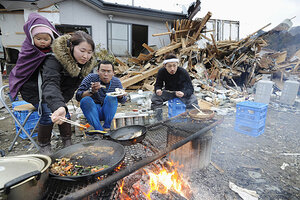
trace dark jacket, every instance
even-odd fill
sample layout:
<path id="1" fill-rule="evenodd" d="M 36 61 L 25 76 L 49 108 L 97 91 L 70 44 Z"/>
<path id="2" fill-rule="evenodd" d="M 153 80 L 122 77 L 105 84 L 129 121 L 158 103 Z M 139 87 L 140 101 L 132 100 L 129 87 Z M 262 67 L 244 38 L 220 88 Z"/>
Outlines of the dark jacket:
<path id="1" fill-rule="evenodd" d="M 53 112 L 60 107 L 65 107 L 67 102 L 72 98 L 76 90 L 84 77 L 88 75 L 96 65 L 96 60 L 94 56 L 83 66 L 79 66 L 71 54 L 70 50 L 67 46 L 67 41 L 72 36 L 68 35 L 63 35 L 55 40 L 52 46 L 53 55 L 48 56 L 45 60 L 42 69 L 42 90 L 43 102 L 46 102 L 51 110 Z M 37 92 L 37 96 L 35 99 L 39 97 Z"/>
<path id="2" fill-rule="evenodd" d="M 107 83 L 102 82 L 98 74 L 89 74 L 89 75 L 85 77 L 78 89 L 76 93 L 76 100 L 80 102 L 80 101 L 82 98 L 82 94 L 86 91 L 91 87 L 91 82 L 100 82 L 101 85 L 105 85 L 107 87 L 105 88 L 100 88 L 97 93 L 96 93 L 91 96 L 95 103 L 103 105 L 104 100 L 106 96 L 106 93 L 110 92 L 114 92 L 116 88 L 121 88 L 123 89 L 121 82 L 118 78 L 113 76 L 110 82 L 106 84 Z M 121 97 L 123 98 L 118 98 L 118 102 L 121 103 L 125 103 L 127 98 L 126 97 L 126 96 Z"/>
<path id="3" fill-rule="evenodd" d="M 183 92 L 185 97 L 189 97 L 190 96 L 194 93 L 194 89 L 192 84 L 191 79 L 188 73 L 184 68 L 180 67 L 179 67 L 174 75 L 169 74 L 165 68 L 165 66 L 158 71 L 155 86 L 155 91 L 159 89 L 163 89 L 174 91 L 181 91 Z"/>
<path id="4" fill-rule="evenodd" d="M 44 17 L 36 13 L 31 13 L 28 18 L 28 19 L 23 27 L 26 37 L 22 45 L 21 51 L 20 51 L 16 65 L 12 70 L 9 75 L 9 84 L 10 94 L 12 97 L 14 99 L 21 88 L 28 80 L 33 82 L 36 80 L 29 80 L 31 77 L 36 75 L 37 69 L 41 66 L 43 62 L 47 55 L 39 49 L 33 44 L 33 40 L 31 32 L 32 29 L 37 26 L 44 26 L 49 28 L 53 33 L 55 37 L 58 37 L 59 35 L 57 31 L 53 25 Z M 38 77 L 33 77 L 34 79 Z M 22 95 L 22 90 L 21 93 Z"/>

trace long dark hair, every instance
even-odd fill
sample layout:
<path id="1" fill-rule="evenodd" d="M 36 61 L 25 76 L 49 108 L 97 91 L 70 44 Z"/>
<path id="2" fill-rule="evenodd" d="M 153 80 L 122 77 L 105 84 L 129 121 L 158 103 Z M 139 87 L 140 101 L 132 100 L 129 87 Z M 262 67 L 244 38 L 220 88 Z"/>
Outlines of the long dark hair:
<path id="1" fill-rule="evenodd" d="M 91 45 L 93 52 L 95 49 L 95 45 L 93 40 L 91 36 L 85 32 L 83 31 L 77 31 L 71 34 L 71 36 L 72 36 L 69 41 L 70 43 L 70 47 L 73 52 L 73 48 L 78 45 L 82 42 L 84 42 L 84 41 Z"/>

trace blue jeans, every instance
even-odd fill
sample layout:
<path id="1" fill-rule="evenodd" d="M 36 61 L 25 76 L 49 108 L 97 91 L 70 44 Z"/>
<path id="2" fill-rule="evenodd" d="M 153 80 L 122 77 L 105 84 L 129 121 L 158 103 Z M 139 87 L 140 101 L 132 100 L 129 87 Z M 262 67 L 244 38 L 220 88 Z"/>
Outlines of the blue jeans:
<path id="1" fill-rule="evenodd" d="M 42 103 L 41 105 L 42 109 L 42 114 L 41 114 L 39 123 L 43 125 L 49 125 L 53 124 L 53 123 L 50 116 L 51 116 L 52 112 L 46 103 Z M 70 116 L 68 112 L 66 115 L 66 118 L 70 119 Z M 34 106 L 36 107 L 37 109 L 39 105 L 40 104 L 38 104 Z"/>
<path id="2" fill-rule="evenodd" d="M 80 100 L 80 106 L 83 112 L 83 113 L 87 120 L 89 124 L 93 126 L 95 130 L 103 130 L 103 128 L 110 128 L 111 124 L 112 121 L 117 110 L 118 103 L 117 98 L 118 97 L 114 97 L 106 96 L 102 107 L 100 104 L 96 104 L 92 98 L 88 96 L 85 97 Z M 101 126 L 100 121 L 104 121 L 103 127 Z"/>

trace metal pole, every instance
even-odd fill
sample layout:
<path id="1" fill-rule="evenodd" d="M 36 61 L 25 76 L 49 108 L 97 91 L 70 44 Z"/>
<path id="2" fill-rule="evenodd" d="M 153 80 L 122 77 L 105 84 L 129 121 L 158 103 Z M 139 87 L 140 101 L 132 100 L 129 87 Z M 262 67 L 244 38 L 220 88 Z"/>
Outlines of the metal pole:
<path id="1" fill-rule="evenodd" d="M 62 198 L 64 200 L 69 200 L 82 199 L 87 196 L 94 193 L 99 190 L 106 187 L 111 184 L 127 176 L 137 170 L 164 156 L 170 152 L 182 146 L 190 141 L 195 139 L 201 135 L 202 134 L 208 131 L 223 122 L 223 118 L 221 118 L 221 119 L 202 129 L 190 136 L 173 145 L 168 147 L 164 150 L 153 156 L 140 161 L 130 166 L 128 166 L 123 170 L 106 178 L 106 179 L 96 182 L 86 187 L 68 195 Z"/>

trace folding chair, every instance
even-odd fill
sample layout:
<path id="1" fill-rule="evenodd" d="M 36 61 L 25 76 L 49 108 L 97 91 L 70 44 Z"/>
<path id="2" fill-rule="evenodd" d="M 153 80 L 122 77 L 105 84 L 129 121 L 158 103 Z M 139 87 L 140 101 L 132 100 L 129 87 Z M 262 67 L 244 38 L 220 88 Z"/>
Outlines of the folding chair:
<path id="1" fill-rule="evenodd" d="M 6 87 L 8 90 L 9 85 L 5 85 L 1 87 L 0 92 L 0 100 L 1 102 L 9 113 L 13 118 L 19 127 L 19 129 L 13 141 L 8 150 L 9 151 L 11 151 L 15 143 L 21 132 L 22 131 L 26 134 L 27 138 L 32 142 L 37 149 L 38 151 L 40 148 L 37 143 L 36 143 L 32 137 L 33 133 L 37 126 L 39 122 L 39 118 L 31 132 L 29 134 L 28 132 L 24 127 L 26 124 L 30 116 L 36 111 L 35 107 L 31 104 L 30 103 L 17 106 L 16 106 L 11 110 L 5 100 L 8 98 L 10 99 L 10 102 L 12 102 L 12 100 L 9 95 L 9 91 L 7 90 L 5 91 Z M 21 125 L 21 123 L 18 118 L 14 115 L 14 112 L 23 112 L 25 111 L 29 112 L 28 113 L 25 118 L 23 123 Z"/>

